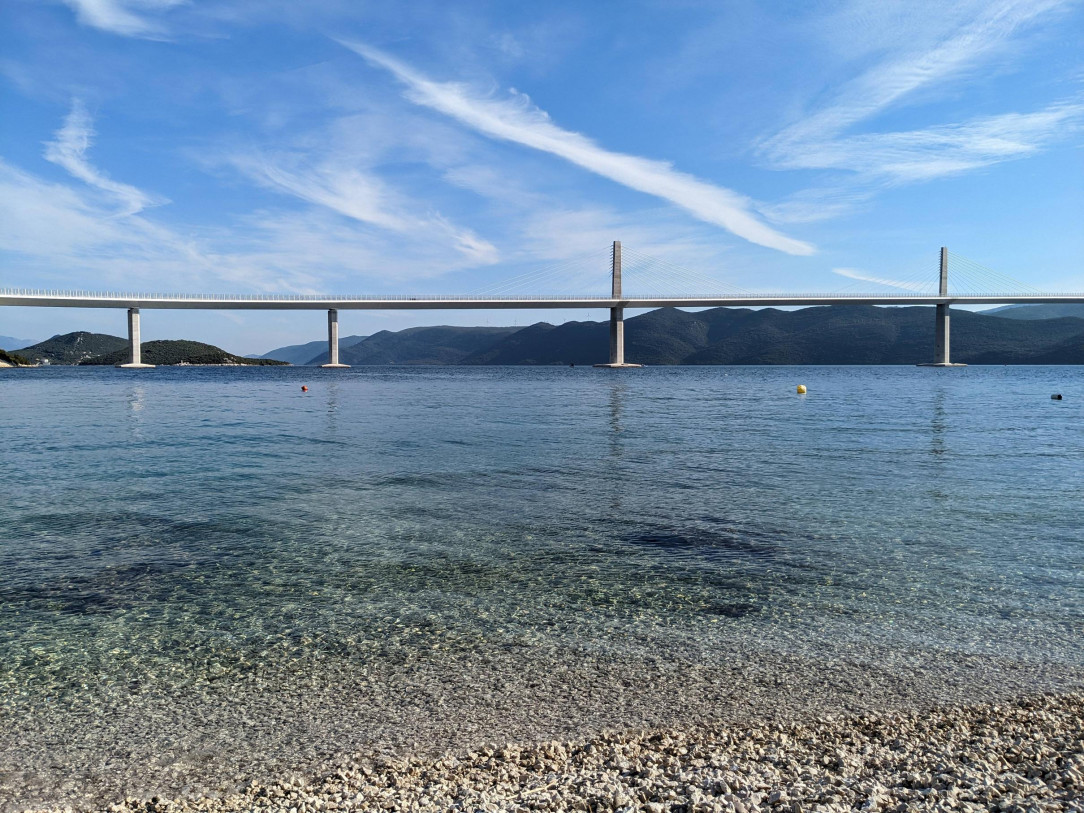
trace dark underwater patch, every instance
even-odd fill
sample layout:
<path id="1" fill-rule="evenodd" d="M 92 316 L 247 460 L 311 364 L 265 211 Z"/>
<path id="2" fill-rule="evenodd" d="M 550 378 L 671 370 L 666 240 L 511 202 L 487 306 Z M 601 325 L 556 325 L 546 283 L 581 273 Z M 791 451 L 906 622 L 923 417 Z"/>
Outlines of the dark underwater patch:
<path id="1" fill-rule="evenodd" d="M 739 558 L 770 559 L 780 554 L 781 542 L 779 535 L 753 532 L 731 528 L 722 529 L 652 530 L 625 536 L 621 541 L 638 547 L 685 554 L 693 554 L 711 559 L 731 559 Z"/>

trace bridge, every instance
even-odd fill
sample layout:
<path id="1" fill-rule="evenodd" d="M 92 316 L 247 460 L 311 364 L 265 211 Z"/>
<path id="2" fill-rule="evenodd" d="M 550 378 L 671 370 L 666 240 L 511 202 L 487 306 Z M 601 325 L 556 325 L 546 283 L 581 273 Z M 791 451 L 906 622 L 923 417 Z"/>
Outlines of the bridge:
<path id="1" fill-rule="evenodd" d="M 462 295 L 362 295 L 340 296 L 277 294 L 212 294 L 114 293 L 66 290 L 0 289 L 0 306 L 98 308 L 119 308 L 128 310 L 129 362 L 118 366 L 129 368 L 153 367 L 141 361 L 140 318 L 141 309 L 327 310 L 328 325 L 329 368 L 347 367 L 339 362 L 338 310 L 546 309 L 608 309 L 610 313 L 610 359 L 597 367 L 624 368 L 641 366 L 624 360 L 624 310 L 669 307 L 764 307 L 860 305 L 934 305 L 935 309 L 935 351 L 933 360 L 919 366 L 960 367 L 950 361 L 950 306 L 1043 303 L 1084 303 L 1084 293 L 1044 293 L 941 248 L 938 275 L 919 273 L 897 281 L 858 276 L 857 281 L 904 290 L 884 293 L 758 293 L 742 290 L 657 258 L 624 249 L 618 240 L 607 251 L 610 294 L 546 295 L 515 293 L 516 287 L 535 286 L 597 268 L 598 254 L 505 280 L 486 291 Z M 658 292 L 659 285 L 699 286 L 717 293 L 693 295 Z M 624 283 L 628 278 L 622 259 L 633 255 L 638 287 L 627 293 Z M 954 274 L 964 283 L 949 287 L 950 256 L 954 258 Z"/>

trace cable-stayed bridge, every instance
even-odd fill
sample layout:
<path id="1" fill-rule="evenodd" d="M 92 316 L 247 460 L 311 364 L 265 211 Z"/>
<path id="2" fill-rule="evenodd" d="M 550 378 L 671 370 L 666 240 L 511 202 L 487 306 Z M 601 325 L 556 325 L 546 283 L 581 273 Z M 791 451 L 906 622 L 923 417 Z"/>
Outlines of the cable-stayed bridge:
<path id="1" fill-rule="evenodd" d="M 702 273 L 622 246 L 619 240 L 606 250 L 535 270 L 467 294 L 370 295 L 232 294 L 110 293 L 68 290 L 0 289 L 0 306 L 127 308 L 131 360 L 124 367 L 142 367 L 140 349 L 140 309 L 211 309 L 328 310 L 329 367 L 340 367 L 338 348 L 338 310 L 523 309 L 606 308 L 610 310 L 610 357 L 604 367 L 636 367 L 624 359 L 624 312 L 625 308 L 877 305 L 936 305 L 934 366 L 950 366 L 949 307 L 955 305 L 1045 303 L 1084 303 L 1084 293 L 1043 292 L 942 248 L 938 269 L 920 269 L 909 275 L 891 280 L 856 274 L 850 283 L 836 292 L 753 292 L 720 281 Z M 541 290 L 561 290 L 560 294 L 528 293 Z M 870 286 L 883 289 L 879 292 L 868 292 Z"/>

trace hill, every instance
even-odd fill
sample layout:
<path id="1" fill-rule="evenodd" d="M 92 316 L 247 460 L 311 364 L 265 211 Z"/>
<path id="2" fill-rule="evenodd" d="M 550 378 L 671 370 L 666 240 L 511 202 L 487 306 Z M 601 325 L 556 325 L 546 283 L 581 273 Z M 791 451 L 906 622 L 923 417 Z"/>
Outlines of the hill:
<path id="1" fill-rule="evenodd" d="M 237 356 L 212 345 L 186 340 L 158 340 L 141 343 L 141 354 L 143 363 L 162 366 L 175 365 L 251 365 L 255 366 L 284 365 L 288 362 L 269 359 L 253 359 Z M 126 362 L 130 356 L 126 341 L 123 349 L 79 361 L 83 365 L 114 365 Z"/>
<path id="2" fill-rule="evenodd" d="M 355 365 L 394 364 L 456 364 L 520 330 L 515 327 L 463 327 L 439 326 L 410 328 L 396 332 L 381 331 L 346 349 L 340 349 L 340 359 L 344 364 Z"/>
<path id="3" fill-rule="evenodd" d="M 982 315 L 992 315 L 1005 318 L 1028 320 L 1036 320 L 1069 317 L 1084 318 L 1084 304 L 1062 303 L 1055 304 L 1031 304 L 1009 305 L 984 311 Z"/>
<path id="4" fill-rule="evenodd" d="M 717 308 L 694 312 L 663 308 L 626 319 L 626 358 L 633 362 L 652 365 L 693 364 L 759 365 L 764 364 L 912 364 L 933 360 L 934 314 L 931 307 L 830 306 L 784 311 L 775 309 Z M 340 347 L 341 362 L 354 366 L 398 364 L 541 365 L 586 365 L 608 360 L 608 322 L 575 321 L 557 325 L 541 322 L 525 327 L 416 327 L 394 332 L 384 330 L 367 337 L 348 337 Z M 1070 317 L 1031 319 L 1006 318 L 1001 314 L 952 311 L 952 360 L 970 364 L 1084 364 L 1084 318 Z M 58 336 L 19 352 L 33 362 L 104 364 L 122 363 L 129 356 L 126 339 L 84 332 Z M 284 364 L 285 360 L 270 358 L 277 350 L 258 358 L 241 358 L 214 346 L 190 341 L 155 341 L 142 344 L 143 361 L 157 365 L 194 364 Z M 320 354 L 301 363 L 323 363 L 327 346 L 321 341 L 292 347 L 302 353 L 315 344 Z M 91 352 L 105 344 L 108 352 Z"/>
<path id="5" fill-rule="evenodd" d="M 54 336 L 47 340 L 19 350 L 18 353 L 36 363 L 45 364 L 74 365 L 92 357 L 111 353 L 128 347 L 127 339 L 105 334 L 99 334 L 83 331 Z"/>
<path id="6" fill-rule="evenodd" d="M 933 359 L 934 315 L 929 307 L 834 306 L 805 308 L 793 311 L 716 308 L 695 313 L 668 308 L 649 312 L 626 320 L 626 359 L 645 364 L 913 364 Z M 341 354 L 345 364 L 404 364 L 585 365 L 607 360 L 608 322 L 569 322 L 558 326 L 541 322 L 524 328 L 417 328 L 376 334 Z M 952 311 L 952 360 L 973 364 L 1084 363 L 1084 319 L 1013 320 L 966 311 Z"/>
<path id="7" fill-rule="evenodd" d="M 328 353 L 328 344 L 326 339 L 295 345 L 281 347 L 261 355 L 246 356 L 252 358 L 268 359 L 284 361 L 294 365 L 314 365 L 327 363 Z M 356 336 L 341 337 L 339 342 L 340 352 L 345 348 L 350 347 L 368 338 L 368 336 Z"/>

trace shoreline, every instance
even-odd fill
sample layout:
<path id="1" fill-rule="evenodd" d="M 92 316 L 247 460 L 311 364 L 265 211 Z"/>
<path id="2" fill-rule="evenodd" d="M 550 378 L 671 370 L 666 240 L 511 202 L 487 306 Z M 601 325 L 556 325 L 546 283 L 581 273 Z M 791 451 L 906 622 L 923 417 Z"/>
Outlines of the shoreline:
<path id="1" fill-rule="evenodd" d="M 345 758 L 309 781 L 292 778 L 251 783 L 241 792 L 187 799 L 129 798 L 88 810 L 175 813 L 206 811 L 280 810 L 301 813 L 318 810 L 542 810 L 751 811 L 945 809 L 963 810 L 1014 809 L 1073 811 L 1084 810 L 1084 692 L 1030 694 L 999 703 L 939 706 L 929 710 L 828 715 L 793 723 L 753 722 L 614 732 L 572 740 L 478 748 L 463 755 Z M 30 810 L 72 810 L 62 807 Z"/>
<path id="2" fill-rule="evenodd" d="M 449 769 L 508 742 L 518 752 L 536 754 L 550 742 L 611 744 L 643 736 L 635 732 L 665 732 L 682 742 L 724 731 L 776 731 L 813 721 L 878 719 L 895 715 L 922 723 L 931 709 L 962 709 L 1035 697 L 1064 698 L 1079 718 L 1084 700 L 1084 669 L 1068 665 L 927 653 L 924 664 L 911 657 L 893 661 L 888 651 L 867 660 L 827 660 L 754 650 L 734 650 L 728 664 L 708 664 L 673 652 L 668 659 L 596 658 L 571 650 L 542 659 L 506 653 L 403 664 L 382 661 L 317 675 L 303 667 L 270 683 L 203 681 L 182 687 L 146 686 L 137 694 L 90 691 L 49 707 L 7 705 L 0 728 L 20 734 L 0 744 L 0 807 L 4 813 L 51 810 L 106 811 L 126 799 L 177 799 L 165 811 L 253 809 L 224 806 L 229 798 L 240 804 L 258 787 L 320 788 L 346 766 L 386 765 L 401 784 L 423 773 Z"/>

